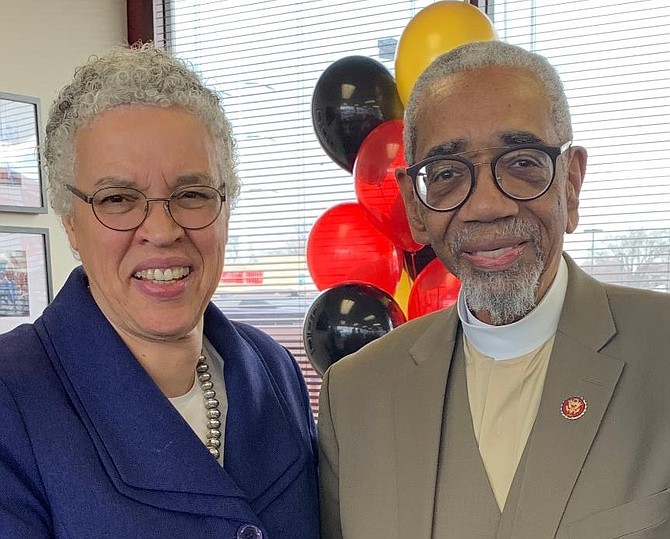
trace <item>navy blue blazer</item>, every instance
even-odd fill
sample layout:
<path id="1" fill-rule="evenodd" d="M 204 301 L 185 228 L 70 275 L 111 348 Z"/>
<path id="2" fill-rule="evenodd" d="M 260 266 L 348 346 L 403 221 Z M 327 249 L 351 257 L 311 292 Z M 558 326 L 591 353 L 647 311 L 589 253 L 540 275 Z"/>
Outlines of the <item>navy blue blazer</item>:
<path id="1" fill-rule="evenodd" d="M 318 538 L 318 507 L 315 432 L 306 388 L 298 367 L 288 351 L 257 329 L 230 321 L 211 303 L 205 313 L 205 334 L 223 358 L 228 404 L 223 469 L 215 460 L 133 356 L 90 297 L 83 269 L 74 270 L 60 293 L 33 325 L 24 325 L 0 337 L 0 536 L 4 539 L 85 538 L 130 538 L 305 539 Z"/>

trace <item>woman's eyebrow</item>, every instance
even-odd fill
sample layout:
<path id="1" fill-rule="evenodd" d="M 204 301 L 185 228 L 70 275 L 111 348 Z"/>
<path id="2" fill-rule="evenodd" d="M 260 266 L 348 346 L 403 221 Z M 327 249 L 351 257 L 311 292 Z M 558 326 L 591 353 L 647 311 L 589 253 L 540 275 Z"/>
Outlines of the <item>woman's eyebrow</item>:
<path id="1" fill-rule="evenodd" d="M 104 176 L 100 178 L 94 183 L 94 187 L 98 189 L 106 187 L 127 187 L 136 188 L 137 184 L 133 181 L 119 176 L 110 175 L 108 176 Z"/>
<path id="2" fill-rule="evenodd" d="M 175 182 L 175 187 L 187 185 L 194 185 L 198 184 L 207 185 L 214 185 L 214 179 L 212 175 L 208 173 L 191 173 L 178 176 Z"/>

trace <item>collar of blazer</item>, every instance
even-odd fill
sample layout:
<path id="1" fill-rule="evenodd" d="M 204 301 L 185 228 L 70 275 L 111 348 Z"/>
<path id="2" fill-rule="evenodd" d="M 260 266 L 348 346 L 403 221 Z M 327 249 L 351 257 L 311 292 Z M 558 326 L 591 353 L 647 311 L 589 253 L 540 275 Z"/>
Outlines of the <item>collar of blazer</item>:
<path id="1" fill-rule="evenodd" d="M 90 437 L 111 480 L 120 492 L 143 503 L 173 510 L 253 520 L 255 515 L 280 494 L 301 471 L 308 456 L 299 432 L 274 381 L 257 349 L 211 304 L 204 315 L 207 337 L 224 359 L 224 372 L 229 403 L 224 470 L 214 459 L 132 355 L 97 307 L 86 289 L 86 277 L 80 268 L 73 273 L 55 300 L 47 309 L 36 327 L 45 348 Z"/>

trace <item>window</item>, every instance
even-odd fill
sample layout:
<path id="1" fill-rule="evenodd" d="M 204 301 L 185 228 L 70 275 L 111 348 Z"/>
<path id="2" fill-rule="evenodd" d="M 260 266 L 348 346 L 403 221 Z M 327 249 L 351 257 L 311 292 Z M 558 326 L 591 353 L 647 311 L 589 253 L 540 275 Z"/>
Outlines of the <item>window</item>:
<path id="1" fill-rule="evenodd" d="M 310 113 L 312 91 L 321 73 L 333 62 L 350 54 L 375 58 L 393 71 L 393 53 L 397 40 L 413 15 L 431 2 L 374 0 L 257 0 L 243 3 L 213 0 L 167 0 L 155 10 L 164 34 L 157 34 L 175 54 L 190 61 L 221 94 L 238 143 L 243 194 L 232 216 L 225 271 L 215 301 L 233 318 L 250 321 L 269 332 L 292 350 L 304 369 L 315 406 L 320 379 L 312 370 L 302 350 L 302 316 L 317 293 L 309 278 L 304 255 L 306 238 L 315 219 L 337 202 L 355 199 L 352 177 L 332 162 L 321 148 L 313 131 Z M 561 72 L 572 108 L 576 143 L 589 149 L 589 166 L 581 201 L 581 222 L 577 231 L 566 239 L 566 249 L 583 267 L 604 280 L 666 291 L 670 291 L 670 31 L 670 9 L 663 0 L 488 0 L 488 10 L 502 39 L 546 55 Z"/>
<path id="2" fill-rule="evenodd" d="M 575 143 L 585 146 L 589 152 L 586 178 L 580 200 L 580 225 L 575 233 L 566 237 L 565 249 L 588 271 L 603 281 L 670 292 L 670 6 L 663 0 L 639 0 L 624 2 L 611 0 L 495 0 L 490 12 L 501 39 L 543 54 L 558 68 L 564 82 L 571 107 Z"/>

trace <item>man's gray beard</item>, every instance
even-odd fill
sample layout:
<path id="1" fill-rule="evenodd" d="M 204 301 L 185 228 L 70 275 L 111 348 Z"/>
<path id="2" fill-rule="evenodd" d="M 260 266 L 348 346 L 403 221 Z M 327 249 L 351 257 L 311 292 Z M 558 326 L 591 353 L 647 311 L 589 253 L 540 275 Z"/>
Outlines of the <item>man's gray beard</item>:
<path id="1" fill-rule="evenodd" d="M 473 312 L 484 311 L 489 314 L 491 325 L 502 325 L 510 323 L 523 317 L 536 306 L 536 293 L 544 266 L 541 249 L 541 236 L 539 225 L 519 219 L 511 219 L 503 228 L 497 227 L 495 231 L 495 237 L 508 237 L 529 238 L 535 249 L 536 258 L 529 266 L 518 262 L 506 270 L 486 272 L 477 270 L 468 265 L 460 265 L 456 270 L 468 308 Z M 467 229 L 457 236 L 454 243 L 454 251 L 459 253 L 459 247 L 475 235 L 473 229 Z"/>

